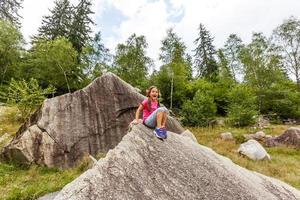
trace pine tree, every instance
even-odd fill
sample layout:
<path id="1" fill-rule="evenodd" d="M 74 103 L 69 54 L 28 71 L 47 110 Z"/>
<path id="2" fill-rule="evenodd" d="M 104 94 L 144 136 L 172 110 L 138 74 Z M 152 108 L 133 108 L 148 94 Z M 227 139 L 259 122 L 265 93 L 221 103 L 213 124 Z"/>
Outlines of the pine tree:
<path id="1" fill-rule="evenodd" d="M 81 0 L 76 7 L 72 6 L 69 0 L 57 0 L 53 9 L 54 10 L 50 10 L 51 14 L 43 17 L 42 25 L 39 29 L 39 35 L 33 39 L 37 40 L 41 38 L 50 40 L 54 40 L 58 37 L 64 37 L 68 39 L 72 44 L 79 54 L 84 46 L 88 44 L 91 39 L 90 33 L 92 32 L 90 25 L 94 23 L 89 15 L 94 13 L 91 9 L 92 4 L 90 0 Z"/>
<path id="2" fill-rule="evenodd" d="M 206 29 L 203 24 L 199 24 L 199 33 L 198 37 L 194 42 L 197 46 L 195 50 L 193 51 L 195 52 L 194 57 L 195 57 L 194 62 L 197 73 L 197 77 L 202 77 L 211 78 L 218 73 L 218 66 L 216 62 L 215 57 L 216 51 L 214 46 L 213 45 L 213 39 L 210 34 Z"/>
<path id="3" fill-rule="evenodd" d="M 13 24 L 20 25 L 20 21 L 19 23 L 20 14 L 19 16 L 18 11 L 21 7 L 22 9 L 22 4 L 23 0 L 1 0 L 0 3 L 0 19 L 5 20 L 7 20 L 13 23 Z"/>
<path id="4" fill-rule="evenodd" d="M 69 38 L 70 30 L 72 15 L 72 8 L 70 4 L 69 0 L 57 0 L 53 9 L 54 10 L 50 10 L 51 14 L 43 17 L 42 24 L 38 31 L 39 33 L 37 38 L 43 38 L 47 39 L 52 40 L 56 39 L 58 37 L 62 37 Z"/>
<path id="5" fill-rule="evenodd" d="M 72 43 L 75 49 L 80 53 L 81 53 L 83 47 L 88 43 L 91 38 L 90 34 L 92 31 L 90 25 L 94 25 L 93 21 L 90 17 L 90 15 L 94 13 L 91 9 L 92 5 L 92 4 L 91 0 L 80 0 L 79 4 L 73 9 L 72 19 L 72 23 L 70 29 L 70 34 L 68 38 Z"/>

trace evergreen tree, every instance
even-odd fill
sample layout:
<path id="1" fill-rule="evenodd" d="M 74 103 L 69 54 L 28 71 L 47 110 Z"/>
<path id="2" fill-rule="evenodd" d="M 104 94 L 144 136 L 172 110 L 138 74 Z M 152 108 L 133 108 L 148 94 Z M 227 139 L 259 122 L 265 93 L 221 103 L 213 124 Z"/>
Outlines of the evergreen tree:
<path id="1" fill-rule="evenodd" d="M 233 77 L 233 76 L 230 70 L 229 66 L 229 62 L 226 57 L 224 53 L 224 49 L 219 49 L 217 53 L 218 57 L 219 65 L 219 74 L 218 72 L 219 77 L 225 79 L 223 78 L 228 78 L 232 79 Z"/>
<path id="2" fill-rule="evenodd" d="M 62 37 L 69 38 L 71 21 L 72 17 L 72 8 L 70 4 L 69 0 L 56 0 L 54 8 L 50 11 L 51 14 L 43 17 L 42 24 L 38 31 L 39 33 L 37 38 L 42 38 L 50 40 L 54 40 L 58 37 Z"/>
<path id="3" fill-rule="evenodd" d="M 20 24 L 19 20 L 20 16 L 18 13 L 18 11 L 21 7 L 22 9 L 22 4 L 23 0 L 1 0 L 0 3 L 0 19 L 9 21 L 13 23 L 14 24 L 20 25 Z"/>
<path id="4" fill-rule="evenodd" d="M 125 44 L 118 44 L 115 57 L 114 58 L 114 69 L 117 74 L 124 80 L 134 86 L 144 89 L 147 87 L 147 80 L 148 70 L 152 64 L 152 60 L 146 55 L 146 49 L 148 45 L 144 36 L 137 36 L 136 34 L 132 34 L 128 39 Z"/>
<path id="5" fill-rule="evenodd" d="M 72 19 L 72 23 L 70 29 L 70 34 L 68 38 L 70 40 L 77 52 L 81 53 L 83 47 L 88 43 L 91 38 L 90 34 L 92 31 L 90 25 L 94 24 L 93 20 L 89 16 L 94 13 L 91 9 L 92 5 L 92 4 L 91 0 L 80 0 L 79 4 L 73 9 Z"/>
<path id="6" fill-rule="evenodd" d="M 199 24 L 199 32 L 198 36 L 194 42 L 195 43 L 197 47 L 194 51 L 195 52 L 194 57 L 194 62 L 197 73 L 197 77 L 205 77 L 210 79 L 214 77 L 217 74 L 218 70 L 218 66 L 216 62 L 215 57 L 216 51 L 214 46 L 213 45 L 213 39 L 209 32 L 210 31 L 207 31 L 203 24 Z"/>
<path id="7" fill-rule="evenodd" d="M 50 10 L 51 14 L 47 16 L 45 16 L 42 22 L 42 25 L 39 29 L 39 33 L 37 37 L 35 37 L 35 41 L 42 38 L 43 39 L 53 40 L 59 37 L 64 37 L 68 39 L 72 44 L 79 54 L 82 52 L 82 48 L 90 42 L 91 38 L 90 34 L 92 31 L 90 25 L 94 23 L 90 17 L 90 14 L 94 14 L 91 9 L 92 4 L 90 0 L 80 0 L 77 6 L 72 6 L 69 0 L 57 0 L 53 9 L 54 10 Z M 78 60 L 79 63 L 79 57 Z"/>

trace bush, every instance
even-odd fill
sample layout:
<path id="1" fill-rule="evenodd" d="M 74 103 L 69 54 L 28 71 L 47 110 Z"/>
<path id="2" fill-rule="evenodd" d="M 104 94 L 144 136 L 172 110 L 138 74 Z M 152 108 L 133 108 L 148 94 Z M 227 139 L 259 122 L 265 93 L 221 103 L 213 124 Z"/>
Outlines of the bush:
<path id="1" fill-rule="evenodd" d="M 184 103 L 182 108 L 182 112 L 181 113 L 183 117 L 182 121 L 184 125 L 195 126 L 207 126 L 211 120 L 215 117 L 217 109 L 216 105 L 214 101 L 213 97 L 199 90 L 200 91 L 197 91 L 193 99 L 194 100 L 189 100 Z"/>
<path id="2" fill-rule="evenodd" d="M 229 95 L 230 101 L 228 111 L 228 120 L 231 125 L 238 126 L 245 126 L 249 125 L 254 124 L 256 120 L 255 118 L 258 114 L 258 112 L 256 104 L 256 98 L 255 94 L 253 90 L 247 86 L 243 85 L 238 85 L 231 91 Z"/>
<path id="3" fill-rule="evenodd" d="M 283 83 L 279 83 L 270 85 L 270 87 L 263 92 L 261 99 L 261 110 L 262 114 L 274 114 L 272 115 L 281 119 L 285 119 L 289 118 L 298 119 L 300 118 L 300 93 L 297 89 L 297 85 L 296 84 L 289 81 L 290 82 Z"/>
<path id="4" fill-rule="evenodd" d="M 38 81 L 35 79 L 31 78 L 29 82 L 26 82 L 25 80 L 19 81 L 17 81 L 13 79 L 11 80 L 9 85 L 5 90 L 0 92 L 1 99 L 5 99 L 6 103 L 11 106 L 16 106 L 18 109 L 21 115 L 22 120 L 24 120 L 43 102 L 47 95 L 55 92 L 55 88 L 52 86 L 46 87 L 48 88 L 43 89 L 39 86 Z"/>

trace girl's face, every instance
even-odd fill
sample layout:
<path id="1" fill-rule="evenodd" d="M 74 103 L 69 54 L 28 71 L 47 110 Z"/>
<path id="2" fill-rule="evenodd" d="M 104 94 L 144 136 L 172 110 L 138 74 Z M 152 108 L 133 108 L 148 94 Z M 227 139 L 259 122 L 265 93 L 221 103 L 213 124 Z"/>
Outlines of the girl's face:
<path id="1" fill-rule="evenodd" d="M 157 88 L 153 88 L 150 92 L 150 98 L 153 100 L 157 100 L 158 99 L 158 95 L 159 93 Z"/>

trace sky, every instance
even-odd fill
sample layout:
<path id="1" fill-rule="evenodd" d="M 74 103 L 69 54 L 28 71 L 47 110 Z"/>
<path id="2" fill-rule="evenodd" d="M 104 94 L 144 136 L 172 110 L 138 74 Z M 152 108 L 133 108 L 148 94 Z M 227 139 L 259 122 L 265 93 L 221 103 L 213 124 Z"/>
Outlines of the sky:
<path id="1" fill-rule="evenodd" d="M 245 43 L 249 43 L 253 32 L 263 32 L 266 36 L 270 36 L 273 30 L 285 20 L 291 16 L 294 16 L 300 19 L 300 0 L 93 0 L 93 10 L 95 13 L 92 17 L 97 24 L 92 28 L 94 32 L 101 31 L 104 45 L 114 53 L 117 44 L 125 42 L 128 37 L 134 33 L 145 36 L 148 43 L 147 55 L 155 61 L 155 68 L 160 65 L 158 58 L 161 41 L 166 35 L 166 30 L 172 27 L 186 45 L 188 53 L 191 53 L 195 46 L 193 42 L 197 35 L 197 29 L 202 22 L 214 38 L 214 44 L 217 48 L 221 48 L 230 34 L 234 33 L 241 37 Z M 22 26 L 21 30 L 27 42 L 29 42 L 31 36 L 37 33 L 37 29 L 41 25 L 42 17 L 49 14 L 49 9 L 53 8 L 54 0 L 24 0 L 23 7 L 20 11 Z M 71 0 L 72 3 L 76 4 L 78 0 Z"/>

